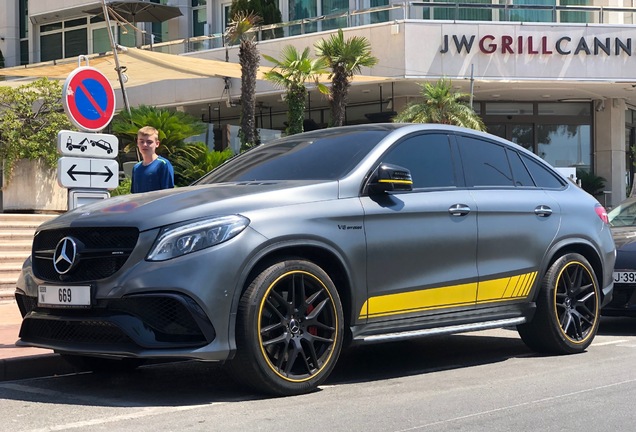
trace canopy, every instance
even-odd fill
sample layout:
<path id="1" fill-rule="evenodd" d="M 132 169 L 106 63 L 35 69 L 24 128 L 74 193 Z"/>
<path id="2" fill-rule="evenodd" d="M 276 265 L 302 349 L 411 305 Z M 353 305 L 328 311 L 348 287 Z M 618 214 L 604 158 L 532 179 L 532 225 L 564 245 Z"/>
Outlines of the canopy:
<path id="1" fill-rule="evenodd" d="M 241 64 L 210 59 L 199 58 L 187 55 L 177 55 L 145 50 L 134 48 L 126 48 L 118 54 L 120 65 L 126 68 L 125 73 L 128 78 L 125 88 L 171 79 L 181 79 L 215 77 L 241 78 Z M 59 61 L 54 64 L 37 64 L 0 69 L 0 76 L 15 77 L 47 77 L 51 79 L 65 79 L 77 66 L 87 66 L 75 60 L 71 61 L 67 59 L 64 63 Z M 88 56 L 88 65 L 99 70 L 114 84 L 118 81 L 113 53 L 103 55 Z M 354 75 L 353 83 L 369 83 L 382 82 L 396 79 L 374 76 Z M 268 66 L 260 66 L 257 73 L 257 79 L 264 79 L 263 74 L 272 68 Z M 326 73 L 322 82 L 329 82 L 328 76 Z M 0 85 L 5 85 L 10 81 L 0 81 Z"/>

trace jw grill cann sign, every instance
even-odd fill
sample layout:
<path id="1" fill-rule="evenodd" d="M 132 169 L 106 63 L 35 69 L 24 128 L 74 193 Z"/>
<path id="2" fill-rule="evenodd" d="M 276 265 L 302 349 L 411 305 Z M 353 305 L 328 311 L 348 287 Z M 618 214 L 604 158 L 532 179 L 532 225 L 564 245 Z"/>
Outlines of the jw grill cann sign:
<path id="1" fill-rule="evenodd" d="M 447 34 L 443 35 L 441 47 L 439 52 L 443 54 L 453 52 L 470 54 L 475 48 L 484 54 L 531 54 L 554 55 L 581 55 L 596 56 L 600 55 L 611 56 L 632 55 L 632 38 L 604 37 L 580 37 L 576 38 L 565 36 L 554 38 L 546 36 L 519 36 L 487 34 L 478 38 L 477 35 Z"/>

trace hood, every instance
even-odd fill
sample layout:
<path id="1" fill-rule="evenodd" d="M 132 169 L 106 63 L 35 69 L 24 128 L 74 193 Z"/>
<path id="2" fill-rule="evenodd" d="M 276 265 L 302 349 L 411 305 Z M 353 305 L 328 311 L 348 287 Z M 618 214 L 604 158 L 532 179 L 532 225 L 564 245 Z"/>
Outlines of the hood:
<path id="1" fill-rule="evenodd" d="M 611 229 L 612 235 L 614 239 L 615 245 L 617 250 L 630 251 L 636 251 L 636 227 L 633 226 L 629 227 L 612 227 Z"/>
<path id="2" fill-rule="evenodd" d="M 250 211 L 274 207 L 280 207 L 303 203 L 337 199 L 338 195 L 338 181 L 260 181 L 250 182 L 224 183 L 176 188 L 152 192 L 114 197 L 79 207 L 41 225 L 40 229 L 54 229 L 60 227 L 115 226 L 133 226 L 143 231 L 183 221 L 214 215 L 243 214 Z"/>

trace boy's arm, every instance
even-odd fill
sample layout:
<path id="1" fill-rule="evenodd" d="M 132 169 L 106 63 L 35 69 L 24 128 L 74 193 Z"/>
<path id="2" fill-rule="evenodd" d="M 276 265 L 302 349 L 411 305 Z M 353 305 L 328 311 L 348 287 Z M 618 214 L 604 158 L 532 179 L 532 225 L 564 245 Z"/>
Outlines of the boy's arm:
<path id="1" fill-rule="evenodd" d="M 174 188 L 174 170 L 171 164 L 169 162 L 165 164 L 165 168 L 163 171 L 164 173 L 162 181 L 162 188 L 166 189 L 169 188 Z"/>

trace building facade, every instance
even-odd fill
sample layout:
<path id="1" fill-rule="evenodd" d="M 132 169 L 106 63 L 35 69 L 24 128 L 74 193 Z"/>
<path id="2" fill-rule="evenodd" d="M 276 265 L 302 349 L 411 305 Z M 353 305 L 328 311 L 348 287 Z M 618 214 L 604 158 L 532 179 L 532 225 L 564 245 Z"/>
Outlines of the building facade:
<path id="1" fill-rule="evenodd" d="M 391 114 L 420 99 L 421 83 L 450 78 L 456 91 L 467 93 L 490 131 L 530 149 L 557 167 L 582 170 L 606 178 L 605 189 L 598 199 L 608 207 L 617 205 L 628 194 L 634 179 L 632 148 L 636 140 L 636 25 L 636 8 L 629 2 L 547 0 L 447 2 L 390 2 L 386 0 L 278 0 L 284 23 L 277 31 L 266 29 L 257 34 L 259 51 L 277 58 L 284 45 L 292 44 L 302 50 L 339 28 L 345 29 L 345 37 L 366 36 L 379 63 L 362 73 L 379 79 L 356 84 L 351 90 L 346 123 L 389 121 Z M 99 0 L 5 0 L 0 20 L 0 46 L 6 67 L 42 62 L 56 62 L 111 50 L 108 30 L 103 14 L 85 12 L 102 7 Z M 224 46 L 222 34 L 229 21 L 230 0 L 168 0 L 160 3 L 178 7 L 183 15 L 163 22 L 111 22 L 116 44 L 198 58 L 237 61 L 237 48 Z M 224 125 L 239 123 L 240 79 L 202 78 L 153 82 L 126 89 L 130 103 L 169 107 L 188 112 L 211 124 L 217 132 Z M 257 84 L 257 124 L 264 129 L 285 129 L 286 109 L 281 90 L 264 81 Z M 309 89 L 307 128 L 325 126 L 329 121 L 328 101 L 314 89 Z"/>

